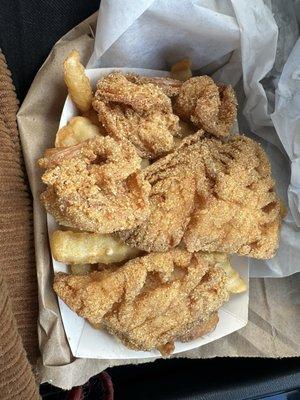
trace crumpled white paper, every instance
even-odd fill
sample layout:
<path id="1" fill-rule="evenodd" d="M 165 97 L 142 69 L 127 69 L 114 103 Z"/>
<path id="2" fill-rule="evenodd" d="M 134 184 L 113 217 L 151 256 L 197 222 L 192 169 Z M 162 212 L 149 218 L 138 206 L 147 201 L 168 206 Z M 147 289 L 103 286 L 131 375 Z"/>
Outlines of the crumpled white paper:
<path id="1" fill-rule="evenodd" d="M 292 1 L 281 1 L 243 0 L 132 0 L 128 2 L 121 0 L 101 0 L 94 51 L 87 68 L 100 67 L 134 67 L 156 69 L 169 69 L 172 64 L 184 57 L 189 57 L 192 61 L 192 66 L 196 73 L 209 73 L 216 79 L 234 85 L 237 92 L 239 104 L 239 125 L 241 131 L 261 142 L 270 157 L 278 193 L 289 209 L 282 226 L 280 247 L 277 255 L 271 260 L 265 261 L 251 260 L 250 269 L 251 276 L 286 276 L 300 271 L 300 215 L 300 132 L 300 91 L 300 42 L 296 44 L 295 48 L 286 62 L 287 58 L 298 34 L 296 19 L 292 11 L 294 7 Z M 275 97 L 274 92 L 278 83 L 278 89 Z M 294 16 L 290 20 L 286 16 Z M 271 11 L 276 11 L 274 17 Z M 286 61 L 282 75 L 281 71 Z"/>

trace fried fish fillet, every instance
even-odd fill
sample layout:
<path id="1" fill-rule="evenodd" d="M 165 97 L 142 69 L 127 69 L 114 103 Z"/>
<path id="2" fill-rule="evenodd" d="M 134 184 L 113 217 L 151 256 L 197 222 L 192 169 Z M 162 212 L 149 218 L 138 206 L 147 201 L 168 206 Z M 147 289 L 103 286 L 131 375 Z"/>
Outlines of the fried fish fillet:
<path id="1" fill-rule="evenodd" d="M 236 118 L 237 110 L 237 103 L 234 91 L 230 85 L 216 84 L 210 76 L 203 76 L 193 77 L 183 83 L 175 100 L 174 109 L 176 114 L 185 120 L 191 120 L 193 124 L 211 134 L 218 137 L 228 136 Z"/>
<path id="2" fill-rule="evenodd" d="M 151 83 L 143 83 L 137 84 L 127 79 L 126 76 L 119 73 L 113 73 L 98 82 L 93 105 L 94 109 L 98 112 L 99 119 L 110 136 L 117 138 L 126 138 L 135 146 L 140 156 L 147 158 L 151 158 L 159 156 L 168 152 L 174 147 L 174 140 L 173 136 L 179 132 L 179 118 L 173 113 L 170 99 L 163 92 L 159 87 Z"/>
<path id="3" fill-rule="evenodd" d="M 202 151 L 206 174 L 207 178 L 212 186 L 204 201 L 196 203 L 191 219 L 183 237 L 183 241 L 189 251 L 215 251 L 229 253 L 237 253 L 241 255 L 248 255 L 252 257 L 265 259 L 273 257 L 278 247 L 279 235 L 279 230 L 281 222 L 280 207 L 280 202 L 274 190 L 275 183 L 271 176 L 271 168 L 266 155 L 258 143 L 246 137 L 239 136 L 225 143 L 218 141 L 204 143 Z"/>
<path id="4" fill-rule="evenodd" d="M 182 239 L 189 252 L 201 251 L 235 253 L 260 258 L 269 258 L 273 256 L 278 246 L 278 236 L 281 217 L 279 201 L 274 191 L 274 182 L 271 176 L 270 166 L 266 156 L 259 144 L 243 136 L 237 136 L 224 143 L 216 139 L 207 139 L 197 140 L 197 135 L 192 135 L 174 152 L 155 162 L 144 170 L 145 177 L 151 185 L 149 217 L 135 229 L 121 232 L 119 236 L 129 245 L 148 251 L 166 251 L 178 245 Z"/>
<path id="5" fill-rule="evenodd" d="M 151 185 L 151 190 L 149 199 L 150 203 L 150 214 L 148 218 L 136 228 L 132 230 L 125 230 L 117 234 L 121 239 L 131 246 L 141 249 L 148 252 L 157 251 L 167 251 L 179 244 L 187 227 L 194 209 L 197 183 L 201 181 L 203 169 L 203 163 L 200 157 L 194 157 L 194 154 L 184 152 L 184 146 L 191 140 L 190 138 L 181 143 L 179 150 L 160 159 L 144 169 L 144 174 L 146 179 Z"/>
<path id="6" fill-rule="evenodd" d="M 175 249 L 167 253 L 153 253 L 130 261 L 120 268 L 103 270 L 82 276 L 77 276 L 60 273 L 56 274 L 53 287 L 58 296 L 74 311 L 93 324 L 101 324 L 111 333 L 119 337 L 124 344 L 130 348 L 144 350 L 159 349 L 165 354 L 173 348 L 173 342 L 178 338 L 183 337 L 202 321 L 204 323 L 210 320 L 213 315 L 229 297 L 226 282 L 226 275 L 222 269 L 205 260 L 200 253 L 192 254 L 184 250 Z"/>
<path id="7" fill-rule="evenodd" d="M 214 312 L 207 321 L 201 321 L 187 332 L 183 335 L 178 338 L 179 341 L 184 342 L 188 342 L 194 340 L 207 334 L 214 330 L 217 325 L 219 321 L 218 312 Z"/>
<path id="8" fill-rule="evenodd" d="M 133 146 L 127 141 L 122 141 L 107 137 L 101 137 L 86 141 L 71 147 L 60 149 L 50 149 L 46 151 L 44 158 L 39 160 L 39 165 L 47 170 L 41 179 L 48 187 L 46 191 L 42 193 L 41 199 L 47 211 L 55 217 L 60 224 L 81 230 L 102 233 L 109 233 L 120 230 L 133 228 L 139 224 L 147 217 L 149 210 L 149 198 L 150 185 L 139 172 L 141 160 Z"/>

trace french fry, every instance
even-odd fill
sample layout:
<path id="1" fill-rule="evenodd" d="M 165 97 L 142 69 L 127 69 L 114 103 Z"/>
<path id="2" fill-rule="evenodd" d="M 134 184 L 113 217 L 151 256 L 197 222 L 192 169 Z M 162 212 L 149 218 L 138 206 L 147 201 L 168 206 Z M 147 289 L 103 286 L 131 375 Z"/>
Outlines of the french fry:
<path id="1" fill-rule="evenodd" d="M 230 293 L 235 294 L 243 292 L 247 290 L 247 286 L 243 279 L 239 275 L 233 268 L 230 263 L 228 255 L 221 253 L 206 253 L 205 256 L 207 260 L 213 263 L 224 270 L 228 278 L 227 288 Z"/>
<path id="2" fill-rule="evenodd" d="M 80 58 L 79 53 L 74 49 L 69 55 L 64 62 L 63 68 L 64 72 L 64 79 L 68 89 L 69 94 L 77 108 L 82 112 L 86 112 L 91 108 L 92 104 L 93 95 L 92 88 L 90 82 L 88 78 L 85 74 L 85 70 L 83 66 L 80 62 Z"/>
<path id="3" fill-rule="evenodd" d="M 94 125 L 89 119 L 85 117 L 78 116 L 71 119 L 66 126 L 62 127 L 56 134 L 55 147 L 67 147 L 72 146 L 78 144 L 83 141 L 94 138 L 100 135 L 100 131 L 98 126 Z"/>
<path id="4" fill-rule="evenodd" d="M 191 60 L 187 59 L 182 59 L 182 60 L 174 64 L 171 68 L 171 77 L 178 80 L 183 81 L 185 81 L 192 77 L 191 64 Z"/>
<path id="5" fill-rule="evenodd" d="M 133 258 L 138 255 L 140 251 L 124 244 L 110 235 L 104 235 L 95 233 L 79 232 L 55 230 L 50 238 L 50 245 L 53 258 L 58 261 L 71 265 L 76 264 L 91 264 L 100 263 L 107 264 L 119 262 Z"/>

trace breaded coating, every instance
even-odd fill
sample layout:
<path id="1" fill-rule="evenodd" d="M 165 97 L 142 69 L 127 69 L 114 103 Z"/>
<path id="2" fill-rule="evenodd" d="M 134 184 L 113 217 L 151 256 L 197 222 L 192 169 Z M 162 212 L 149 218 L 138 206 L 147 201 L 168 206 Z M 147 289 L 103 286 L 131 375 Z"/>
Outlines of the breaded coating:
<path id="1" fill-rule="evenodd" d="M 201 321 L 191 329 L 183 335 L 177 339 L 181 342 L 188 342 L 196 339 L 205 335 L 209 333 L 215 329 L 219 321 L 218 313 L 217 312 L 213 312 L 207 321 Z"/>
<path id="2" fill-rule="evenodd" d="M 223 269 L 226 274 L 227 278 L 227 288 L 230 294 L 235 294 L 244 292 L 247 290 L 247 286 L 246 282 L 242 279 L 238 273 L 232 266 L 228 254 L 222 253 L 217 253 L 215 252 L 211 253 L 205 252 L 207 253 L 203 253 L 203 257 L 207 260 L 206 261 L 219 267 Z"/>
<path id="3" fill-rule="evenodd" d="M 102 79 L 98 81 L 95 96 L 95 103 L 98 100 L 108 103 L 109 102 L 118 103 L 132 107 L 136 112 L 144 112 L 152 110 L 159 110 L 167 112 L 172 112 L 171 101 L 162 91 L 159 87 L 152 84 L 136 84 L 129 81 L 124 74 L 118 72 L 114 72 L 109 74 Z"/>
<path id="4" fill-rule="evenodd" d="M 189 136 L 182 140 L 174 152 L 158 160 L 143 170 L 144 174 L 147 181 L 151 184 L 150 203 L 150 215 L 143 223 L 133 230 L 124 231 L 117 233 L 117 236 L 131 246 L 148 252 L 157 251 L 167 251 L 179 244 L 187 227 L 194 209 L 196 200 L 198 186 L 200 191 L 208 192 L 209 187 L 204 174 L 204 164 L 196 149 L 192 151 L 189 146 L 198 142 L 202 135 L 201 130 L 197 133 Z"/>
<path id="5" fill-rule="evenodd" d="M 178 95 L 181 87 L 183 83 L 179 80 L 167 77 L 151 77 L 131 74 L 127 74 L 126 77 L 129 80 L 134 83 L 141 85 L 141 84 L 150 83 L 157 86 L 162 90 L 164 94 L 171 98 Z"/>
<path id="6" fill-rule="evenodd" d="M 170 151 L 174 146 L 174 140 L 173 136 L 179 133 L 179 118 L 173 114 L 170 100 L 159 87 L 150 83 L 138 84 L 131 82 L 123 75 L 119 73 L 113 73 L 98 82 L 93 105 L 98 114 L 99 120 L 103 125 L 110 136 L 117 138 L 125 138 L 131 142 L 136 148 L 140 156 L 147 158 L 154 158 Z"/>
<path id="7" fill-rule="evenodd" d="M 192 77 L 182 84 L 180 91 L 174 106 L 176 113 L 184 120 L 190 121 L 195 118 L 194 113 L 198 103 L 203 104 L 203 114 L 209 118 L 215 120 L 217 116 L 220 103 L 218 88 L 213 79 L 208 76 L 200 76 L 196 77 Z"/>
<path id="8" fill-rule="evenodd" d="M 217 83 L 221 104 L 219 110 L 218 119 L 216 125 L 212 124 L 210 128 L 210 133 L 216 136 L 228 136 L 231 132 L 233 125 L 237 118 L 237 101 L 236 97 L 235 92 L 231 85 L 227 85 L 219 83 Z M 196 110 L 196 114 L 197 116 L 198 107 Z"/>
<path id="9" fill-rule="evenodd" d="M 179 94 L 175 101 L 174 107 L 175 113 L 183 119 L 192 121 L 194 125 L 217 137 L 221 137 L 229 135 L 237 114 L 237 103 L 234 91 L 231 86 L 227 86 L 223 84 L 216 84 L 210 76 L 202 76 L 191 78 L 182 84 Z"/>
<path id="10" fill-rule="evenodd" d="M 149 198 L 150 185 L 142 176 L 139 169 L 141 160 L 133 146 L 127 141 L 122 141 L 107 137 L 100 137 L 96 139 L 86 141 L 74 146 L 62 149 L 50 149 L 46 151 L 45 157 L 39 160 L 39 165 L 47 169 L 42 178 L 43 182 L 48 186 L 47 190 L 41 194 L 41 199 L 47 211 L 55 217 L 60 224 L 81 230 L 100 233 L 109 233 L 125 229 L 130 229 L 138 225 L 149 215 Z"/>
<path id="11" fill-rule="evenodd" d="M 74 311 L 93 324 L 101 324 L 111 333 L 119 337 L 124 344 L 130 348 L 144 350 L 159 349 L 165 354 L 172 350 L 174 340 L 183 336 L 201 321 L 206 323 L 229 297 L 226 287 L 226 276 L 222 269 L 214 266 L 205 261 L 200 253 L 191 254 L 184 250 L 175 249 L 167 253 L 154 253 L 130 261 L 120 268 L 101 271 L 82 276 L 75 276 L 62 273 L 56 274 L 53 287 L 58 296 Z"/>
<path id="12" fill-rule="evenodd" d="M 189 251 L 215 251 L 229 253 L 236 253 L 253 257 L 266 259 L 274 256 L 278 246 L 279 229 L 281 221 L 279 200 L 274 190 L 274 181 L 271 176 L 271 168 L 265 153 L 259 144 L 248 138 L 239 136 L 226 143 L 217 141 L 204 143 L 203 152 L 207 177 L 213 186 L 204 202 L 196 204 L 192 217 L 183 238 L 184 243 Z"/>
<path id="13" fill-rule="evenodd" d="M 215 139 L 205 139 L 199 140 L 196 133 L 185 139 L 178 149 L 144 169 L 144 173 L 152 188 L 150 195 L 150 215 L 141 225 L 130 231 L 124 231 L 118 235 L 128 244 L 147 251 L 166 251 L 179 244 L 182 239 L 189 252 L 201 251 L 235 253 L 260 258 L 271 258 L 275 253 L 278 246 L 278 237 L 281 217 L 279 201 L 274 191 L 274 182 L 271 176 L 270 166 L 266 156 L 259 144 L 243 136 L 237 136 L 224 143 Z M 170 182 L 177 183 L 175 196 L 170 190 Z"/>
<path id="14" fill-rule="evenodd" d="M 96 104 L 99 117 L 110 136 L 117 138 L 126 138 L 135 146 L 138 152 L 141 157 L 150 158 L 164 154 L 172 150 L 174 146 L 174 137 L 170 132 L 175 132 L 179 131 L 178 120 L 172 113 L 162 113 L 155 111 L 151 111 L 141 116 L 141 115 L 130 108 L 124 110 L 120 105 L 111 103 L 107 104 L 100 101 Z"/>
<path id="15" fill-rule="evenodd" d="M 132 230 L 118 233 L 119 237 L 128 244 L 148 252 L 157 251 L 166 251 L 177 246 L 180 242 L 190 220 L 191 214 L 194 209 L 197 182 L 195 174 L 195 169 L 203 172 L 203 165 L 201 159 L 199 159 L 199 165 L 191 169 L 191 161 L 190 157 L 185 157 L 184 153 L 172 153 L 145 168 L 144 173 L 146 179 L 151 185 L 151 191 L 149 199 L 150 203 L 150 213 L 149 218 L 136 228 Z"/>

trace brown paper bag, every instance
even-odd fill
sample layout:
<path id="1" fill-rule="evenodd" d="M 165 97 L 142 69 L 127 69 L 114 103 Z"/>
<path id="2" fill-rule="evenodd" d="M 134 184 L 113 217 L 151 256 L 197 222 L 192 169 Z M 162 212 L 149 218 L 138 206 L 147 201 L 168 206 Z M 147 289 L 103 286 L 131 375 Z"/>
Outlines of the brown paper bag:
<path id="1" fill-rule="evenodd" d="M 37 74 L 18 114 L 18 121 L 24 155 L 34 202 L 34 218 L 35 240 L 40 312 L 38 322 L 40 347 L 42 355 L 39 367 L 42 382 L 48 381 L 54 385 L 66 389 L 85 383 L 90 377 L 110 366 L 136 363 L 138 360 L 114 360 L 74 359 L 70 351 L 61 320 L 56 296 L 51 288 L 53 275 L 49 251 L 46 221 L 46 215 L 39 201 L 39 195 L 42 191 L 41 174 L 36 165 L 36 161 L 43 153 L 45 149 L 53 145 L 63 105 L 67 94 L 62 75 L 62 64 L 68 53 L 75 48 L 79 51 L 84 64 L 89 58 L 93 49 L 93 32 L 96 26 L 97 16 L 96 13 L 73 29 L 57 42 L 46 61 Z M 194 350 L 176 355 L 180 357 L 197 358 L 228 357 L 288 357 L 300 355 L 300 303 L 299 299 L 300 273 L 287 278 L 277 279 L 252 279 L 250 286 L 250 304 L 248 325 L 243 329 L 224 338 Z M 138 363 L 146 362 L 141 358 Z"/>

